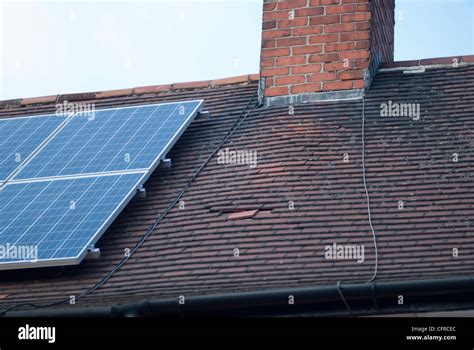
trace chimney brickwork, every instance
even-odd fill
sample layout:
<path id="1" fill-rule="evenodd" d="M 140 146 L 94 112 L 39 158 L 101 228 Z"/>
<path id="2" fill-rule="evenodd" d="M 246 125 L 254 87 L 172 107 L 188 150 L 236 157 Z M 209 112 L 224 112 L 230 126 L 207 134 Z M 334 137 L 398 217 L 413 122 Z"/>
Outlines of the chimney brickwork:
<path id="1" fill-rule="evenodd" d="M 369 86 L 379 64 L 393 61 L 394 43 L 394 14 L 395 0 L 264 0 L 263 10 L 262 41 L 260 68 L 264 100 L 267 105 L 277 105 L 329 99 L 344 99 L 360 97 L 365 89 Z"/>

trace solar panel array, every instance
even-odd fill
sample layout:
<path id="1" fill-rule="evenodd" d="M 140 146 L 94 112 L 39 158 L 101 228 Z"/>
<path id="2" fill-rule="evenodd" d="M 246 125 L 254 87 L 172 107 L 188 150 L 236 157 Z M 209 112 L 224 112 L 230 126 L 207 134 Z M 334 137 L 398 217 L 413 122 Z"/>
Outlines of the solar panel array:
<path id="1" fill-rule="evenodd" d="M 162 160 L 196 115 L 203 101 L 199 100 L 142 106 L 98 110 L 92 115 L 57 116 L 53 115 L 12 118 L 0 121 L 0 269 L 7 269 L 76 264 L 80 263 L 87 254 L 88 249 L 98 240 Z"/>

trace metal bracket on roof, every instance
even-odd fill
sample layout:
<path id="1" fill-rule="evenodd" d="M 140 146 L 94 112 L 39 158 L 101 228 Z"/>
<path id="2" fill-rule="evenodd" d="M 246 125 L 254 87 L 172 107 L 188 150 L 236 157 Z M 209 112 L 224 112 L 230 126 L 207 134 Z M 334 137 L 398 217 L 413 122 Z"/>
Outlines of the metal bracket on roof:
<path id="1" fill-rule="evenodd" d="M 146 191 L 145 187 L 141 186 L 139 188 L 138 186 L 137 193 L 137 197 L 142 199 L 145 198 L 146 198 Z"/>
<path id="2" fill-rule="evenodd" d="M 165 168 L 170 168 L 172 166 L 172 162 L 170 158 L 165 158 L 161 160 L 160 167 Z"/>
<path id="3" fill-rule="evenodd" d="M 210 117 L 211 116 L 209 111 L 199 111 L 197 115 L 197 118 L 201 120 L 204 119 L 209 119 Z"/>
<path id="4" fill-rule="evenodd" d="M 100 258 L 101 257 L 101 253 L 100 248 L 96 248 L 95 246 L 92 246 L 88 248 L 88 253 L 86 257 L 87 260 L 95 260 Z"/>

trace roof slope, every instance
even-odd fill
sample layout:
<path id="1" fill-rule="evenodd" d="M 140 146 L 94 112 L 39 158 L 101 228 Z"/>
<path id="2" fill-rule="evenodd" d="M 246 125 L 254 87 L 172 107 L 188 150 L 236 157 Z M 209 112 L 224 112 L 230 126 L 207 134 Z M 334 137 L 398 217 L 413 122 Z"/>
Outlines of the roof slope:
<path id="1" fill-rule="evenodd" d="M 368 220 L 366 199 L 362 176 L 361 149 L 362 101 L 315 103 L 295 106 L 293 116 L 287 107 L 260 108 L 252 112 L 223 148 L 258 151 L 258 166 L 218 164 L 216 157 L 206 166 L 183 197 L 185 209 L 173 208 L 137 253 L 96 292 L 78 301 L 77 306 L 104 305 L 186 295 L 198 295 L 332 284 L 338 282 L 366 282 L 374 272 L 374 243 Z M 365 129 L 367 183 L 370 195 L 372 219 L 378 242 L 378 281 L 472 275 L 474 270 L 474 152 L 474 65 L 455 68 L 433 68 L 421 74 L 404 74 L 400 71 L 379 72 L 365 100 L 366 123 Z M 78 294 L 94 285 L 120 261 L 126 248 L 132 248 L 223 138 L 256 94 L 257 82 L 245 84 L 92 100 L 97 107 L 203 98 L 212 117 L 194 121 L 171 152 L 173 167 L 156 171 L 146 184 L 147 198 L 134 200 L 99 241 L 102 257 L 71 268 L 15 272 L 0 272 L 1 307 L 27 302 L 45 303 Z M 334 243 L 365 245 L 365 262 L 325 259 L 325 247 Z M 390 101 L 402 103 L 420 103 L 421 120 L 380 116 L 380 104 Z M 44 104 L 0 111 L 5 116 L 50 111 L 54 106 Z M 248 218 L 229 220 L 230 213 L 257 210 Z M 453 153 L 459 153 L 459 162 L 453 162 Z M 398 201 L 404 201 L 404 210 L 398 210 Z M 453 258 L 453 248 L 459 249 L 459 257 Z M 234 257 L 234 248 L 239 248 L 240 256 Z M 294 201 L 294 210 L 289 210 L 289 201 Z M 348 162 L 343 162 L 344 154 L 348 155 Z"/>

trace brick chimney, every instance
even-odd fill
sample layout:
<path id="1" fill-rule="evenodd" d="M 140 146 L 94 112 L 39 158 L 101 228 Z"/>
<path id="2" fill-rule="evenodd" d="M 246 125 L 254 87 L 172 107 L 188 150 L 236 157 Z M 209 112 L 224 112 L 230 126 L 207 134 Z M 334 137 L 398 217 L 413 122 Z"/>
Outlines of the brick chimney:
<path id="1" fill-rule="evenodd" d="M 370 84 L 380 63 L 393 61 L 394 51 L 394 16 L 395 0 L 264 0 L 263 9 L 262 43 L 260 64 L 261 88 L 266 105 L 281 105 L 321 100 L 360 98 L 365 90 Z"/>

